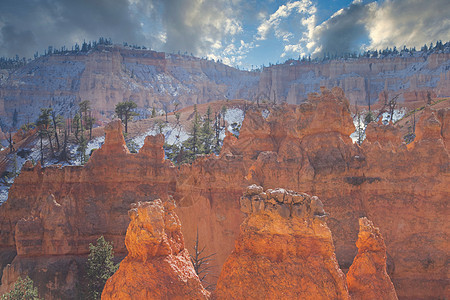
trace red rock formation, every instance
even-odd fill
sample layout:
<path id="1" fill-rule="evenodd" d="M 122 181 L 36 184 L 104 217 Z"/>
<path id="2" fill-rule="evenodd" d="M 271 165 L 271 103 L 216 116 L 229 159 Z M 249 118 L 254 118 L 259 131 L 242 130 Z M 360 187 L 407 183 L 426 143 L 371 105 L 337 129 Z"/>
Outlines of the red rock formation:
<path id="1" fill-rule="evenodd" d="M 324 212 L 321 201 L 315 197 L 282 189 L 268 190 L 264 193 L 262 187 L 254 185 L 248 187 L 241 201 L 242 212 L 249 214 L 242 224 L 234 250 L 223 266 L 214 296 L 217 299 L 349 299 L 345 278 L 336 261 L 331 234 L 324 220 Z"/>
<path id="2" fill-rule="evenodd" d="M 77 297 L 79 290 L 74 287 L 80 283 L 85 257 L 89 252 L 89 243 L 93 243 L 101 235 L 114 244 L 115 253 L 120 257 L 127 253 L 123 239 L 129 222 L 125 212 L 130 208 L 130 204 L 139 200 L 167 197 L 175 192 L 176 180 L 176 171 L 171 162 L 162 160 L 164 154 L 160 144 L 152 145 L 147 142 L 138 154 L 131 154 L 126 147 L 121 130 L 122 126 L 119 122 L 114 122 L 106 127 L 106 141 L 102 148 L 95 151 L 90 160 L 84 167 L 73 166 L 65 167 L 56 166 L 45 168 L 27 162 L 10 190 L 9 200 L 0 207 L 0 250 L 3 267 L 10 264 L 4 271 L 0 288 L 0 293 L 6 291 L 19 276 L 30 275 L 39 287 L 40 295 L 48 299 L 68 299 Z M 68 267 L 77 271 L 69 272 Z M 56 284 L 49 285 L 50 281 Z"/>
<path id="3" fill-rule="evenodd" d="M 138 154 L 127 153 L 122 142 L 121 131 L 112 125 L 108 130 L 109 135 L 103 148 L 95 151 L 85 167 L 55 167 L 25 166 L 10 191 L 9 198 L 0 208 L 0 257 L 2 266 L 12 262 L 17 246 L 20 253 L 4 273 L 10 274 L 2 279 L 0 291 L 19 276 L 27 274 L 37 267 L 30 262 L 30 254 L 44 267 L 44 259 L 55 259 L 56 255 L 47 256 L 46 251 L 60 252 L 59 260 L 70 255 L 87 255 L 89 243 L 94 242 L 101 234 L 114 243 L 116 254 L 126 254 L 124 238 L 128 222 L 126 214 L 131 203 L 173 196 L 178 206 L 176 210 L 182 223 L 187 249 L 192 249 L 198 227 L 201 245 L 206 245 L 209 253 L 217 253 L 215 263 L 219 268 L 231 252 L 243 218 L 237 200 L 247 186 L 254 183 L 268 189 L 280 186 L 316 195 L 324 202 L 330 215 L 327 222 L 332 234 L 337 257 L 343 271 L 348 269 L 357 253 L 355 245 L 358 228 L 357 218 L 366 216 L 379 225 L 386 242 L 388 272 L 400 298 L 445 298 L 446 275 L 447 229 L 435 224 L 445 224 L 447 218 L 445 203 L 450 196 L 448 171 L 450 162 L 448 150 L 450 115 L 447 109 L 426 113 L 416 126 L 417 139 L 409 148 L 399 141 L 394 131 L 385 127 L 390 136 L 386 138 L 380 129 L 359 147 L 353 144 L 348 136 L 354 129 L 347 102 L 340 89 L 323 90 L 321 95 L 312 94 L 307 102 L 298 106 L 284 105 L 271 108 L 268 118 L 261 118 L 257 109 L 248 111 L 239 138 L 227 136 L 220 157 L 212 155 L 198 159 L 191 165 L 184 165 L 178 168 L 163 159 L 162 137 L 149 138 Z M 40 248 L 15 241 L 16 223 L 22 219 L 39 217 L 39 207 L 52 193 L 56 203 L 60 204 L 73 234 L 63 238 L 58 249 L 55 241 L 35 238 L 34 242 L 49 246 Z M 56 282 L 48 271 L 45 280 Z M 34 280 L 44 280 L 43 276 L 33 275 Z M 120 140 L 112 149 L 109 143 Z M 259 131 L 260 126 L 267 129 L 268 133 Z M 29 238 L 22 231 L 21 239 Z M 44 291 L 46 282 L 40 282 Z M 116 152 L 117 147 L 125 151 Z M 54 205 L 55 210 L 62 209 Z"/>
<path id="4" fill-rule="evenodd" d="M 370 122 L 367 126 L 365 131 L 366 137 L 365 141 L 372 143 L 378 142 L 381 146 L 393 148 L 397 146 L 402 144 L 403 140 L 402 135 L 399 129 L 395 127 L 391 124 L 384 125 L 380 122 L 381 123 Z"/>
<path id="5" fill-rule="evenodd" d="M 386 271 L 386 246 L 378 228 L 374 227 L 372 222 L 365 218 L 359 218 L 359 232 L 356 244 L 358 248 L 358 253 L 353 262 L 347 274 L 347 279 L 348 289 L 350 293 L 351 299 L 365 299 L 369 300 L 384 299 L 398 299 L 393 285 Z"/>
<path id="6" fill-rule="evenodd" d="M 190 260 L 189 253 L 185 248 L 183 236 L 181 232 L 181 224 L 174 210 L 176 205 L 170 200 L 163 203 L 159 200 L 151 202 L 138 203 L 128 212 L 131 219 L 125 239 L 128 255 L 120 264 L 118 271 L 108 280 L 102 293 L 102 299 L 208 299 L 209 293 L 202 286 Z"/>

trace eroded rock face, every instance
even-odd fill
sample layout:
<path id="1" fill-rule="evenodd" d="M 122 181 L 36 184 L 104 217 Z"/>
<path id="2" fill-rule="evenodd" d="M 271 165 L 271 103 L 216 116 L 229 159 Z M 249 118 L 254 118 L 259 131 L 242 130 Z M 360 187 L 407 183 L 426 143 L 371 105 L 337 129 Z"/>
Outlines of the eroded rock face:
<path id="1" fill-rule="evenodd" d="M 38 107 L 45 107 L 52 103 L 57 103 L 62 107 L 66 107 L 82 99 L 91 101 L 94 112 L 104 112 L 108 115 L 112 115 L 116 104 L 124 99 L 133 99 L 139 107 L 149 108 L 153 106 L 162 108 L 170 104 L 175 97 L 182 107 L 212 100 L 245 98 L 250 100 L 267 99 L 271 102 L 297 104 L 304 102 L 310 92 L 318 91 L 321 86 L 329 88 L 340 86 L 352 102 L 359 101 L 366 104 L 369 100 L 384 99 L 377 96 L 388 87 L 390 91 L 389 98 L 400 93 L 399 101 L 424 103 L 428 94 L 432 89 L 438 97 L 450 96 L 450 53 L 435 53 L 425 57 L 419 56 L 387 58 L 367 58 L 327 61 L 322 63 L 312 62 L 296 62 L 292 61 L 263 68 L 261 72 L 241 71 L 218 62 L 181 55 L 177 55 L 147 50 L 135 50 L 118 46 L 99 46 L 97 50 L 92 50 L 87 53 L 52 55 L 39 58 L 12 72 L 0 70 L 0 115 L 6 119 L 10 119 L 15 109 L 19 112 L 19 123 L 25 122 L 28 114 L 32 120 L 37 118 L 39 111 L 28 109 L 34 104 Z M 96 120 L 105 119 L 104 115 L 97 113 Z M 161 88 L 161 78 L 164 78 L 164 88 Z"/>
<path id="2" fill-rule="evenodd" d="M 209 293 L 202 286 L 190 260 L 189 254 L 185 247 L 180 222 L 174 211 L 176 205 L 170 200 L 163 202 L 159 199 L 151 202 L 137 203 L 129 212 L 131 221 L 126 234 L 125 241 L 129 255 L 120 263 L 118 271 L 108 280 L 102 293 L 102 299 L 208 299 Z"/>
<path id="3" fill-rule="evenodd" d="M 374 227 L 373 223 L 364 217 L 359 219 L 359 230 L 358 239 L 356 244 L 358 248 L 358 253 L 353 262 L 347 274 L 347 281 L 351 299 L 398 299 L 393 285 L 386 271 L 386 248 L 383 237 L 381 235 L 378 228 Z"/>
<path id="4" fill-rule="evenodd" d="M 448 218 L 445 208 L 446 201 L 450 198 L 448 145 L 450 138 L 450 119 L 449 108 L 436 111 L 430 109 L 416 125 L 417 140 L 407 146 L 398 140 L 397 131 L 394 127 L 380 127 L 360 146 L 354 145 L 348 135 L 354 130 L 345 97 L 340 88 L 330 90 L 323 89 L 321 94 L 312 94 L 307 102 L 300 105 L 282 105 L 271 108 L 269 116 L 260 118 L 262 112 L 255 107 L 247 112 L 240 137 L 227 136 L 220 156 L 211 155 L 197 159 L 193 164 L 176 168 L 164 158 L 162 136 L 147 138 L 144 147 L 136 154 L 113 150 L 124 146 L 117 126 L 111 126 L 109 133 L 115 136 L 115 147 L 109 147 L 110 139 L 106 139 L 102 149 L 96 150 L 85 167 L 43 167 L 26 164 L 10 190 L 9 199 L 0 208 L 0 257 L 4 257 L 0 265 L 10 263 L 17 247 L 21 254 L 14 259 L 11 268 L 17 271 L 3 281 L 0 291 L 20 275 L 26 275 L 32 268 L 30 261 L 25 262 L 28 253 L 45 260 L 49 251 L 63 255 L 87 255 L 89 243 L 93 243 L 101 235 L 113 242 L 117 254 L 126 255 L 124 239 L 129 220 L 126 214 L 132 203 L 173 196 L 177 204 L 176 211 L 182 223 L 187 249 L 192 249 L 198 228 L 200 245 L 206 245 L 208 254 L 215 253 L 216 275 L 233 249 L 243 218 L 238 200 L 248 185 L 255 184 L 273 190 L 280 186 L 318 196 L 327 208 L 328 217 L 327 224 L 331 231 L 337 258 L 342 270 L 347 271 L 358 251 L 355 245 L 359 227 L 357 219 L 366 215 L 382 230 L 387 250 L 387 270 L 396 288 L 399 298 L 445 298 L 447 264 L 445 247 L 448 230 L 435 224 L 445 224 Z M 16 224 L 20 219 L 36 217 L 40 207 L 52 193 L 61 207 L 65 215 L 66 224 L 75 234 L 62 237 L 58 247 L 55 242 L 45 241 L 49 235 L 39 238 L 22 232 L 21 236 L 39 243 L 55 246 L 41 248 L 15 241 Z M 269 130 L 262 133 L 260 127 Z M 48 290 L 42 281 L 43 290 Z"/>
<path id="5" fill-rule="evenodd" d="M 345 278 L 336 260 L 331 234 L 324 220 L 325 213 L 321 201 L 316 197 L 312 197 L 306 194 L 278 189 L 262 191 L 262 187 L 254 185 L 248 187 L 240 201 L 242 210 L 248 216 L 241 225 L 240 233 L 232 253 L 223 266 L 214 296 L 217 299 L 349 299 Z"/>

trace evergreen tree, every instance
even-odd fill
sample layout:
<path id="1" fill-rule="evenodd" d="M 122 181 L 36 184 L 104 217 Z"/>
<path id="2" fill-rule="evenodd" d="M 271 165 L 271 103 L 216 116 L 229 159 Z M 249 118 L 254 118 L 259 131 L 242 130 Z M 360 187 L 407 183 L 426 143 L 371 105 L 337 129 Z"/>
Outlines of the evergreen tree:
<path id="1" fill-rule="evenodd" d="M 82 122 L 83 128 L 81 129 L 87 129 L 86 123 L 87 123 L 88 110 L 89 112 L 91 108 L 90 105 L 90 101 L 88 100 L 86 100 L 79 103 L 80 114 Z"/>
<path id="2" fill-rule="evenodd" d="M 51 119 L 50 117 L 52 112 L 52 108 L 41 108 L 41 113 L 38 118 L 36 122 L 36 126 L 38 127 L 38 133 L 40 138 L 41 152 L 41 163 L 42 165 L 44 160 L 43 155 L 43 138 L 46 137 L 48 138 L 50 149 L 51 149 L 52 157 L 54 156 L 54 151 L 51 138 L 52 131 L 51 126 Z"/>
<path id="3" fill-rule="evenodd" d="M 87 295 L 86 295 L 88 299 L 100 299 L 101 294 L 105 284 L 108 278 L 111 277 L 118 268 L 118 265 L 115 265 L 113 261 L 113 245 L 105 240 L 102 235 L 97 241 L 97 245 L 89 244 L 90 253 L 88 258 L 87 267 Z"/>
<path id="4" fill-rule="evenodd" d="M 75 137 L 78 141 L 79 137 L 79 133 L 81 129 L 81 119 L 79 113 L 77 113 L 79 112 L 75 113 L 73 120 L 74 130 Z"/>
<path id="5" fill-rule="evenodd" d="M 1 300 L 39 300 L 37 287 L 34 287 L 33 281 L 27 276 L 23 280 L 20 276 L 16 282 L 15 281 L 14 287 L 11 291 L 1 296 Z"/>
<path id="6" fill-rule="evenodd" d="M 198 114 L 197 107 L 198 106 L 194 105 L 194 119 L 192 124 L 191 135 L 191 146 L 192 154 L 194 157 L 199 153 L 200 143 L 199 135 L 200 129 L 200 119 Z"/>
<path id="7" fill-rule="evenodd" d="M 211 125 L 211 108 L 209 105 L 204 120 L 200 134 L 201 144 L 202 142 L 203 153 L 208 154 L 210 153 L 212 145 L 213 145 L 214 134 Z"/>
<path id="8" fill-rule="evenodd" d="M 57 145 L 58 152 L 60 150 L 60 146 L 58 134 L 58 130 L 60 130 L 63 126 L 64 122 L 64 118 L 60 115 L 56 115 L 56 114 L 53 110 L 51 114 L 54 131 L 54 134 Z"/>
<path id="9" fill-rule="evenodd" d="M 78 141 L 79 145 L 78 144 L 77 152 L 80 157 L 80 161 L 82 165 L 86 163 L 87 161 L 86 153 L 87 145 L 87 141 L 82 132 L 81 135 Z"/>
<path id="10" fill-rule="evenodd" d="M 116 116 L 117 114 L 118 118 L 122 120 L 122 121 L 125 125 L 125 133 L 127 133 L 128 123 L 128 121 L 131 121 L 133 117 L 138 115 L 137 113 L 133 111 L 138 106 L 134 102 L 130 100 L 131 101 L 126 101 L 118 103 L 115 108 Z"/>

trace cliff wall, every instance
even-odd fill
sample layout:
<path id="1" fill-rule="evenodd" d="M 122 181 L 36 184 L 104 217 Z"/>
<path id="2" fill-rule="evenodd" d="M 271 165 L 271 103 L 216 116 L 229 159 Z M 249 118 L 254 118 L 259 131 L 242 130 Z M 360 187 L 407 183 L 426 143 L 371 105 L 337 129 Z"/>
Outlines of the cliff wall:
<path id="1" fill-rule="evenodd" d="M 116 104 L 124 100 L 133 100 L 141 108 L 153 108 L 173 110 L 176 102 L 182 107 L 216 100 L 231 99 L 243 99 L 296 104 L 305 102 L 308 93 L 317 91 L 322 85 L 330 89 L 335 86 L 341 87 L 351 102 L 357 101 L 361 104 L 374 103 L 378 100 L 382 91 L 386 91 L 389 99 L 399 94 L 399 101 L 426 101 L 428 92 L 434 97 L 450 97 L 450 53 L 439 53 L 379 58 L 366 58 L 333 60 L 322 62 L 309 62 L 289 61 L 283 64 L 265 67 L 260 71 L 250 72 L 236 69 L 217 62 L 195 58 L 191 56 L 162 53 L 149 50 L 135 50 L 119 46 L 101 46 L 87 53 L 56 55 L 41 57 L 22 67 L 11 72 L 2 72 L 0 79 L 0 115 L 5 123 L 10 123 L 15 109 L 17 110 L 19 123 L 37 119 L 41 107 L 51 106 L 59 113 L 74 115 L 78 102 L 90 99 L 97 120 L 106 120 L 111 119 Z"/>

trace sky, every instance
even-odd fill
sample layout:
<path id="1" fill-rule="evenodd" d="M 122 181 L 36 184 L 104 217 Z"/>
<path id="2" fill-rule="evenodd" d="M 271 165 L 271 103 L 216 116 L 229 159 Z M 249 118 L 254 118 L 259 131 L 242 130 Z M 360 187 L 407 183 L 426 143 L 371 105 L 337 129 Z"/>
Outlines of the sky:
<path id="1" fill-rule="evenodd" d="M 0 56 L 12 57 L 16 55 L 29 58 L 37 51 L 41 54 L 50 46 L 58 48 L 65 46 L 69 48 L 76 43 L 106 37 L 119 44 L 126 42 L 160 51 L 191 54 L 221 61 L 226 64 L 249 69 L 304 56 L 321 57 L 327 53 L 344 53 L 393 47 L 419 47 L 441 39 L 444 43 L 450 39 L 450 0 L 301 0 L 297 1 L 259 0 L 0 0 Z"/>

